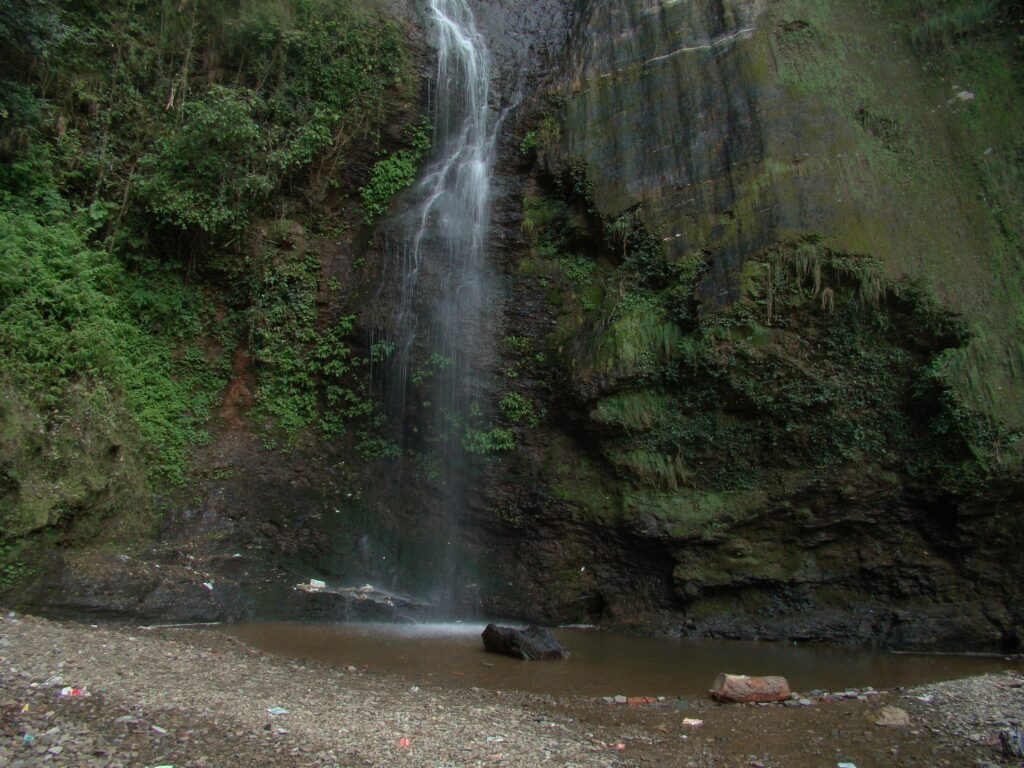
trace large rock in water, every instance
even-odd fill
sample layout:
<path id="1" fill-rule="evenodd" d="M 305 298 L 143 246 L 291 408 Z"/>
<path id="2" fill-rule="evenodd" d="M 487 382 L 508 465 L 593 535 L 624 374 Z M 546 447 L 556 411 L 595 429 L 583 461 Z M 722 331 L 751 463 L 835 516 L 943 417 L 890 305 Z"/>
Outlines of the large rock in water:
<path id="1" fill-rule="evenodd" d="M 787 680 L 782 677 L 750 677 L 742 675 L 723 674 L 718 676 L 714 682 L 709 694 L 718 701 L 731 703 L 772 702 L 784 701 L 790 698 L 791 691 Z"/>
<path id="2" fill-rule="evenodd" d="M 525 660 L 565 659 L 569 655 L 549 630 L 532 626 L 522 630 L 493 624 L 489 624 L 482 633 L 485 650 L 489 652 L 507 655 Z"/>

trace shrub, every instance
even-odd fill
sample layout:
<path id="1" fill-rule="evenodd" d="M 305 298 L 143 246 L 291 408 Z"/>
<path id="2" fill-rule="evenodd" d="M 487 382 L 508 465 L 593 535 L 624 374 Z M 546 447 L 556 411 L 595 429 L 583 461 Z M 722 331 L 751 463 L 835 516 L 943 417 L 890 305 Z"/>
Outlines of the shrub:
<path id="1" fill-rule="evenodd" d="M 516 439 L 512 430 L 499 427 L 495 427 L 489 430 L 467 429 L 463 438 L 463 448 L 468 453 L 483 456 L 514 451 L 516 444 Z"/>
<path id="2" fill-rule="evenodd" d="M 141 158 L 141 167 L 145 177 L 140 186 L 140 193 L 160 224 L 186 229 L 197 229 L 209 235 L 223 236 L 238 232 L 246 227 L 251 215 L 274 187 L 276 182 L 267 163 L 268 139 L 256 119 L 263 106 L 261 96 L 247 89 L 215 86 L 201 100 L 189 103 L 185 108 L 181 127 L 159 139 L 154 152 Z"/>
<path id="3" fill-rule="evenodd" d="M 366 222 L 371 224 L 387 212 L 387 204 L 394 195 L 413 184 L 422 161 L 429 150 L 431 141 L 425 126 L 421 124 L 407 129 L 407 136 L 411 144 L 410 148 L 397 151 L 380 160 L 373 166 L 369 182 L 359 191 L 366 211 Z"/>

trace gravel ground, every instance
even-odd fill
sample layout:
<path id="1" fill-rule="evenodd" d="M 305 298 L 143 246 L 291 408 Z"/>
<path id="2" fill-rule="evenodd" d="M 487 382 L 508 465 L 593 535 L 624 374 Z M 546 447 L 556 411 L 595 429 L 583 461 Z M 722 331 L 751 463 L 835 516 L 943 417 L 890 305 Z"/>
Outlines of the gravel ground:
<path id="1" fill-rule="evenodd" d="M 205 648 L 156 633 L 55 623 L 31 618 L 7 619 L 0 624 L 0 655 L 5 656 L 0 675 L 0 704 L 3 714 L 0 766 L 64 765 L 113 766 L 162 765 L 191 766 L 455 766 L 620 765 L 614 746 L 566 718 L 550 719 L 501 694 L 478 691 L 443 692 L 396 687 L 396 682 L 325 667 L 311 667 L 263 656 L 221 636 L 219 649 Z M 60 696 L 68 686 L 84 689 L 88 696 Z M 282 707 L 289 713 L 272 717 L 267 710 Z"/>
<path id="2" fill-rule="evenodd" d="M 907 709 L 926 722 L 933 728 L 972 743 L 988 747 L 995 751 L 998 747 L 998 733 L 1003 729 L 1024 723 L 1024 677 L 1014 672 L 992 674 L 922 686 L 909 691 L 905 698 Z"/>
<path id="3" fill-rule="evenodd" d="M 1002 725 L 1024 719 L 1024 682 L 1018 674 L 990 675 L 898 692 L 874 692 L 869 696 L 817 696 L 810 706 L 719 706 L 707 701 L 669 701 L 651 706 L 616 705 L 593 699 L 558 699 L 494 691 L 417 687 L 397 678 L 282 659 L 260 653 L 218 632 L 102 627 L 10 616 L 0 619 L 0 767 L 67 766 L 122 768 L 320 767 L 573 766 L 660 766 L 684 768 L 827 768 L 850 762 L 861 768 L 1016 765 L 1021 762 L 1002 762 L 993 742 Z M 878 722 L 884 707 L 904 709 L 907 723 L 894 728 Z M 267 712 L 276 706 L 288 711 L 275 716 Z"/>

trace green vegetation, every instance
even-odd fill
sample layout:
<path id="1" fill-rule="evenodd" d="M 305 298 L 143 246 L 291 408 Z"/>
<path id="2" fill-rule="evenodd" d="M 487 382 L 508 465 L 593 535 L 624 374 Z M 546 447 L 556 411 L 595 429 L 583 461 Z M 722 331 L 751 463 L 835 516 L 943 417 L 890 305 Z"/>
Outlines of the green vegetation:
<path id="1" fill-rule="evenodd" d="M 160 224 L 184 230 L 197 230 L 205 235 L 227 237 L 245 230 L 253 213 L 266 201 L 275 184 L 268 163 L 268 150 L 256 116 L 266 108 L 258 93 L 242 88 L 232 88 L 215 85 L 199 100 L 185 104 L 181 110 L 181 123 L 177 130 L 160 136 L 154 152 L 144 155 L 139 162 L 140 175 L 139 194 Z"/>
<path id="2" fill-rule="evenodd" d="M 538 410 L 528 398 L 516 392 L 512 392 L 504 396 L 500 401 L 499 405 L 504 417 L 513 424 L 525 424 L 536 429 L 539 424 L 540 418 Z"/>
<path id="3" fill-rule="evenodd" d="M 996 25 L 1009 20 L 1002 14 L 1011 12 L 1011 3 L 1004 0 L 941 0 L 937 2 L 925 2 L 914 0 L 907 3 L 909 14 L 916 19 L 910 30 L 910 39 L 917 50 L 930 52 L 947 48 L 967 38 L 992 30 Z"/>
<path id="4" fill-rule="evenodd" d="M 369 183 L 359 191 L 367 213 L 366 220 L 371 224 L 386 213 L 388 203 L 393 196 L 413 183 L 420 166 L 430 149 L 431 141 L 426 125 L 409 126 L 406 132 L 412 147 L 395 152 L 379 161 L 373 166 Z"/>
<path id="5" fill-rule="evenodd" d="M 0 434 L 0 572 L 5 584 L 16 575 L 26 535 L 47 532 L 56 541 L 85 541 L 97 536 L 129 543 L 149 534 L 155 493 L 186 482 L 194 448 L 210 439 L 209 423 L 232 374 L 234 351 L 247 351 L 255 365 L 257 414 L 291 439 L 310 428 L 333 438 L 355 424 L 367 455 L 394 455 L 376 435 L 380 419 L 366 389 L 351 310 L 334 301 L 324 308 L 319 248 L 338 225 L 324 214 L 324 199 L 333 199 L 332 211 L 356 208 L 361 184 L 381 192 L 395 178 L 378 164 L 371 179 L 338 182 L 352 155 L 381 153 L 382 126 L 409 110 L 418 90 L 400 29 L 361 3 L 317 0 L 260 0 L 245 3 L 57 1 L 43 4 L 11 0 L 0 9 L 0 39 L 9 55 L 0 62 L 0 296 Z M 422 125 L 405 134 L 411 149 L 396 148 L 387 155 L 393 169 L 409 177 L 429 143 Z M 335 279 L 329 294 L 341 295 Z"/>
<path id="6" fill-rule="evenodd" d="M 899 466 L 904 482 L 926 493 L 972 493 L 1003 471 L 1019 437 L 969 406 L 954 385 L 952 361 L 971 336 L 965 320 L 943 309 L 917 286 L 887 279 L 877 259 L 833 251 L 816 238 L 802 238 L 767 250 L 745 263 L 740 299 L 728 307 L 698 312 L 694 293 L 706 267 L 704 254 L 681 255 L 671 262 L 636 212 L 596 222 L 587 202 L 576 194 L 587 185 L 576 180 L 570 185 L 553 184 L 525 202 L 524 226 L 534 247 L 524 271 L 557 279 L 558 325 L 549 342 L 581 392 L 601 391 L 589 412 L 600 454 L 624 481 L 616 492 L 624 502 L 623 514 L 652 516 L 678 535 L 714 537 L 739 513 L 711 500 L 760 497 L 761 490 L 787 485 L 796 472 L 806 482 L 835 480 L 852 466 Z M 551 478 L 559 498 L 593 506 L 593 514 L 607 514 L 608 502 L 557 470 Z M 584 278 L 565 268 L 582 260 L 572 252 L 591 254 Z M 601 301 L 589 307 L 583 290 L 596 285 Z"/>
<path id="7" fill-rule="evenodd" d="M 530 159 L 546 148 L 554 147 L 561 137 L 561 124 L 553 114 L 547 114 L 538 122 L 537 128 L 527 131 L 524 135 L 519 147 L 520 156 L 525 159 Z"/>
<path id="8" fill-rule="evenodd" d="M 483 430 L 472 428 L 467 429 L 463 438 L 463 448 L 467 453 L 482 456 L 486 456 L 494 454 L 507 453 L 515 450 L 516 440 L 514 432 L 510 429 L 499 427 L 494 427 L 487 430 Z"/>
<path id="9" fill-rule="evenodd" d="M 865 15 L 843 5 L 815 0 L 795 0 L 778 6 L 779 21 L 772 43 L 783 81 L 797 101 L 793 112 L 827 115 L 835 148 L 808 149 L 814 154 L 832 150 L 848 160 L 813 169 L 838 183 L 851 207 L 838 206 L 827 228 L 829 246 L 839 252 L 873 254 L 886 275 L 912 274 L 924 291 L 959 309 L 970 327 L 971 340 L 949 357 L 949 375 L 969 406 L 1016 429 L 1024 426 L 1024 401 L 1017 395 L 1024 359 L 1019 330 L 1024 296 L 1016 259 L 1024 242 L 1024 161 L 1024 127 L 1019 119 L 1024 103 L 1019 81 L 1024 13 L 1017 2 L 959 0 L 876 2 Z M 793 171 L 780 164 L 771 168 L 770 183 L 785 197 Z M 875 40 L 896 40 L 880 56 Z"/>
<path id="10" fill-rule="evenodd" d="M 535 131 L 528 131 L 524 136 L 520 144 L 519 151 L 520 155 L 527 158 L 536 152 L 539 144 L 538 139 L 538 133 Z"/>

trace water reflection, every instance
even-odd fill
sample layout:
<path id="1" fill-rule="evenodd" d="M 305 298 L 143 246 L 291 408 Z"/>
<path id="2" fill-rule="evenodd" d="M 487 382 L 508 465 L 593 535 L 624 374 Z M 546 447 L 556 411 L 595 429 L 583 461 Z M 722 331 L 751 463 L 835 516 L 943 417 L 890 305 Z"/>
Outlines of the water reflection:
<path id="1" fill-rule="evenodd" d="M 278 655 L 398 675 L 411 682 L 565 695 L 601 696 L 613 694 L 694 697 L 703 695 L 718 672 L 758 675 L 784 675 L 797 691 L 873 686 L 879 688 L 912 685 L 1008 669 L 1024 670 L 1020 659 L 894 654 L 832 646 L 680 640 L 622 635 L 586 629 L 560 629 L 555 633 L 573 656 L 569 661 L 529 663 L 485 653 L 480 638 L 484 624 L 437 624 L 415 625 L 369 624 L 326 625 L 259 623 L 225 627 L 226 632 L 257 648 Z"/>

